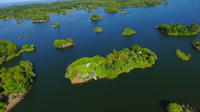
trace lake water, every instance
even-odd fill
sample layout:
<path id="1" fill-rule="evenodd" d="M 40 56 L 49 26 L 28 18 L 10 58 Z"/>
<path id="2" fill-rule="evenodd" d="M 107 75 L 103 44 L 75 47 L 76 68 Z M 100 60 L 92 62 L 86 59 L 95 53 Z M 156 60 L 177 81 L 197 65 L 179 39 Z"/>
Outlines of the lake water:
<path id="1" fill-rule="evenodd" d="M 31 90 L 24 100 L 15 107 L 11 112 L 97 112 L 165 112 L 160 105 L 162 101 L 189 102 L 196 102 L 200 101 L 200 76 L 199 72 L 200 60 L 200 53 L 193 49 L 191 44 L 194 39 L 200 39 L 200 35 L 198 36 L 188 38 L 175 38 L 162 35 L 154 28 L 157 25 L 165 23 L 170 24 L 178 23 L 188 25 L 193 23 L 200 24 L 200 6 L 199 8 L 200 0 L 169 0 L 169 6 L 160 5 L 156 7 L 136 8 L 127 8 L 128 13 L 124 15 L 122 14 L 105 14 L 102 7 L 91 13 L 84 12 L 83 10 L 78 10 L 70 12 L 73 16 L 71 17 L 60 15 L 51 15 L 51 20 L 43 24 L 34 24 L 29 20 L 24 20 L 25 22 L 21 24 L 16 24 L 14 20 L 0 21 L 0 39 L 13 41 L 20 46 L 27 43 L 30 44 L 36 44 L 37 48 L 35 52 L 23 54 L 21 57 L 15 59 L 4 65 L 5 66 L 12 66 L 17 65 L 20 60 L 29 60 L 34 63 L 35 71 L 37 74 L 37 78 Z M 114 49 L 118 50 L 132 46 L 132 45 L 137 44 L 150 49 L 158 55 L 159 59 L 154 67 L 142 70 L 135 70 L 129 73 L 120 75 L 119 77 L 113 80 L 100 80 L 77 86 L 71 85 L 69 80 L 64 78 L 66 67 L 74 61 L 82 57 L 98 55 L 105 56 Z M 76 43 L 74 47 L 73 47 L 62 50 L 56 50 L 53 45 L 53 41 L 56 39 L 72 37 Z M 181 62 L 175 55 L 175 49 L 180 49 L 192 53 L 193 57 L 189 62 Z M 137 34 L 130 38 L 121 37 L 121 33 L 125 27 L 130 27 L 136 30 Z M 98 22 L 92 22 L 89 18 L 92 13 L 98 13 L 99 15 L 104 16 L 104 19 Z M 100 26 L 104 28 L 104 32 L 97 34 L 92 30 L 97 26 Z M 50 26 L 56 22 L 61 22 L 61 28 L 55 29 Z M 24 39 L 18 39 L 17 36 L 32 33 L 32 36 Z M 9 32 L 4 31 L 9 28 Z"/>

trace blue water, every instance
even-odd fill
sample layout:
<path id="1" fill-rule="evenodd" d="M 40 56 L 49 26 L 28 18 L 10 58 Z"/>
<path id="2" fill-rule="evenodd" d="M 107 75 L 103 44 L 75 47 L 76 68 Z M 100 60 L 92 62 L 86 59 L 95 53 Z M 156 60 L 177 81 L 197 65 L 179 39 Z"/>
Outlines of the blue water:
<path id="1" fill-rule="evenodd" d="M 127 8 L 128 13 L 124 15 L 122 14 L 105 14 L 102 7 L 91 13 L 84 12 L 83 10 L 78 10 L 70 12 L 73 16 L 71 17 L 60 15 L 51 15 L 51 20 L 43 24 L 34 24 L 29 20 L 24 20 L 25 22 L 21 24 L 16 24 L 14 20 L 0 21 L 0 38 L 3 39 L 12 41 L 21 46 L 27 43 L 32 44 L 36 44 L 37 48 L 35 52 L 24 54 L 20 57 L 11 61 L 3 66 L 10 66 L 17 65 L 20 60 L 31 60 L 35 66 L 35 71 L 37 74 L 37 78 L 32 89 L 22 102 L 15 107 L 12 112 L 98 112 L 165 112 L 160 105 L 163 100 L 181 102 L 198 102 L 200 98 L 200 76 L 199 72 L 200 60 L 200 53 L 193 49 L 191 44 L 193 40 L 200 39 L 200 35 L 188 39 L 186 38 L 174 38 L 160 34 L 154 27 L 157 25 L 165 23 L 170 24 L 178 23 L 188 25 L 193 23 L 200 24 L 199 0 L 168 0 L 170 5 L 166 6 L 162 4 L 156 7 L 134 8 Z M 75 60 L 82 57 L 98 55 L 105 56 L 114 49 L 118 50 L 132 46 L 132 45 L 137 44 L 150 49 L 158 55 L 159 59 L 154 67 L 143 70 L 135 70 L 127 74 L 123 74 L 114 80 L 101 80 L 92 82 L 78 86 L 71 85 L 69 80 L 64 78 L 66 67 Z M 76 43 L 74 47 L 73 47 L 62 50 L 56 50 L 53 45 L 53 41 L 56 39 L 72 37 Z M 175 49 L 182 49 L 183 51 L 192 53 L 193 57 L 189 62 L 181 62 L 175 55 Z M 121 33 L 125 27 L 130 27 L 137 31 L 137 34 L 130 38 L 121 37 Z M 102 16 L 104 16 L 104 19 L 98 22 L 92 22 L 89 18 L 92 13 L 97 13 Z M 97 35 L 92 29 L 97 26 L 101 26 L 105 31 Z M 50 27 L 54 22 L 61 22 L 61 28 L 55 29 Z M 32 33 L 32 36 L 24 39 L 18 39 L 17 36 Z M 6 32 L 7 27 L 11 30 Z"/>

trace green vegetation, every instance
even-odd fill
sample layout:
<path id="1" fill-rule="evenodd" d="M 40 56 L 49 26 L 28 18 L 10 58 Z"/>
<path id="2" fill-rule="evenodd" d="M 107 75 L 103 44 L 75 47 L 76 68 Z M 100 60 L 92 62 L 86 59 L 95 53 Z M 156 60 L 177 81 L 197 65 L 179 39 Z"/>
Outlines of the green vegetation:
<path id="1" fill-rule="evenodd" d="M 168 103 L 167 110 L 166 108 L 167 112 L 192 112 L 192 110 L 190 110 L 184 106 L 180 105 L 176 103 L 170 103 L 169 105 Z"/>
<path id="2" fill-rule="evenodd" d="M 19 65 L 14 67 L 8 68 L 1 68 L 0 73 L 0 81 L 1 79 L 0 86 L 0 112 L 6 112 L 6 107 L 5 107 L 9 102 L 7 102 L 16 98 L 20 98 L 24 96 L 23 95 L 29 91 L 31 87 L 33 82 L 36 75 L 33 71 L 33 66 L 31 62 L 27 61 L 21 61 Z"/>
<path id="3" fill-rule="evenodd" d="M 93 21 L 95 21 L 103 19 L 104 18 L 96 14 L 94 14 L 89 18 Z"/>
<path id="4" fill-rule="evenodd" d="M 88 80 L 100 78 L 100 79 L 105 78 L 113 79 L 117 77 L 121 74 L 123 73 L 127 73 L 134 69 L 142 69 L 153 66 L 154 65 L 157 58 L 156 54 L 146 48 L 141 48 L 140 46 L 136 45 L 135 45 L 130 48 L 126 48 L 119 51 L 113 50 L 113 52 L 107 55 L 105 58 L 100 56 L 88 57 L 84 57 L 75 61 L 67 67 L 66 77 L 70 79 L 72 83 L 82 83 Z"/>
<path id="5" fill-rule="evenodd" d="M 123 14 L 127 14 L 127 11 L 123 10 L 120 10 L 119 13 Z"/>
<path id="6" fill-rule="evenodd" d="M 166 24 L 162 24 L 158 26 L 156 26 L 157 29 L 161 31 L 161 32 L 170 36 L 192 36 L 196 35 L 200 32 L 200 28 L 199 25 L 195 24 L 192 24 L 188 26 L 184 26 L 180 24 L 176 24 L 169 26 L 171 25 Z"/>
<path id="7" fill-rule="evenodd" d="M 23 23 L 23 21 L 21 20 L 16 20 L 16 23 L 21 24 L 19 23 Z"/>
<path id="8" fill-rule="evenodd" d="M 199 40 L 195 40 L 193 43 L 193 47 L 197 49 L 199 52 L 200 50 L 200 41 Z"/>
<path id="9" fill-rule="evenodd" d="M 104 11 L 107 13 L 117 13 L 119 8 L 114 6 L 108 6 L 110 7 L 106 7 Z"/>
<path id="10" fill-rule="evenodd" d="M 54 46 L 57 48 L 64 48 L 74 45 L 74 40 L 72 38 L 68 38 L 65 40 L 55 40 L 54 42 Z"/>
<path id="11" fill-rule="evenodd" d="M 187 61 L 191 59 L 192 55 L 190 53 L 188 54 L 185 53 L 179 49 L 177 49 L 176 52 L 176 56 L 183 61 Z"/>
<path id="12" fill-rule="evenodd" d="M 0 65 L 3 63 L 8 61 L 16 57 L 21 55 L 21 53 L 33 51 L 35 47 L 34 45 L 28 45 L 28 44 L 23 46 L 23 47 L 20 51 L 17 46 L 17 44 L 16 46 L 13 42 L 4 40 L 0 40 Z"/>
<path id="13" fill-rule="evenodd" d="M 101 27 L 97 27 L 93 30 L 98 33 L 103 32 L 103 29 Z"/>
<path id="14" fill-rule="evenodd" d="M 137 33 L 135 32 L 137 31 L 130 29 L 132 28 L 125 28 L 123 33 L 121 34 L 124 36 L 129 37 Z"/>
<path id="15" fill-rule="evenodd" d="M 164 5 L 168 6 L 169 4 L 170 3 L 167 2 L 163 3 Z"/>
<path id="16" fill-rule="evenodd" d="M 54 23 L 56 24 L 52 24 L 53 29 L 54 28 L 57 28 L 61 26 L 59 22 Z"/>
<path id="17" fill-rule="evenodd" d="M 110 9 L 113 9 L 112 7 L 116 7 L 114 9 L 117 9 L 129 7 L 141 7 L 154 6 L 158 5 L 164 1 L 162 0 L 126 0 L 126 2 L 122 0 L 73 0 L 69 1 L 61 1 L 53 3 L 47 4 L 49 3 L 43 3 L 31 4 L 19 6 L 14 6 L 10 7 L 0 8 L 0 20 L 14 19 L 18 18 L 31 19 L 33 23 L 34 22 L 44 22 L 49 20 L 51 18 L 47 15 L 50 14 L 66 14 L 66 12 L 77 9 L 87 9 L 89 13 L 89 11 L 93 11 L 95 9 L 99 7 L 106 7 L 105 12 L 110 12 Z"/>

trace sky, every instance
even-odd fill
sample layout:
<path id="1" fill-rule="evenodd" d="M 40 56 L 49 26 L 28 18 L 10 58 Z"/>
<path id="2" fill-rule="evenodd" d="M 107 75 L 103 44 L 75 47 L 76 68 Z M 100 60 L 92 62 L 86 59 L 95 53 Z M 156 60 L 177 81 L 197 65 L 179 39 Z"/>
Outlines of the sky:
<path id="1" fill-rule="evenodd" d="M 0 0 L 0 4 L 9 3 L 14 3 L 27 2 L 35 2 L 33 1 L 37 2 L 48 1 L 59 1 L 57 0 Z"/>

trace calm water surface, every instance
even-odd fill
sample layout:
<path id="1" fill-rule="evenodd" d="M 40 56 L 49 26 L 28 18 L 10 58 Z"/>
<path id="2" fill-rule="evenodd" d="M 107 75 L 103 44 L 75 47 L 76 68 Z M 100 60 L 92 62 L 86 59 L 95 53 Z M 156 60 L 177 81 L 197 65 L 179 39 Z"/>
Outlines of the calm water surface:
<path id="1" fill-rule="evenodd" d="M 192 41 L 195 39 L 200 39 L 200 35 L 189 39 L 185 38 L 174 38 L 162 35 L 154 28 L 157 25 L 165 23 L 170 24 L 178 23 L 188 25 L 193 23 L 200 24 L 200 6 L 199 8 L 200 0 L 169 0 L 170 5 L 168 6 L 161 5 L 156 7 L 140 8 L 127 8 L 128 14 L 105 14 L 102 7 L 91 13 L 84 12 L 83 10 L 79 10 L 70 12 L 74 16 L 70 17 L 62 15 L 51 15 L 51 20 L 43 24 L 32 24 L 30 20 L 24 20 L 25 22 L 21 24 L 16 24 L 14 20 L 0 21 L 0 39 L 13 41 L 20 46 L 27 43 L 32 44 L 36 44 L 37 48 L 35 52 L 24 54 L 20 57 L 11 61 L 3 66 L 13 66 L 18 64 L 22 60 L 29 60 L 33 62 L 35 66 L 35 71 L 37 74 L 37 79 L 34 84 L 32 89 L 25 99 L 12 110 L 12 112 L 97 112 L 164 112 L 159 103 L 164 100 L 183 102 L 188 102 L 192 101 L 196 102 L 200 101 L 200 76 L 199 72 L 200 60 L 200 52 L 195 51 L 191 46 Z M 64 78 L 66 67 L 75 60 L 82 57 L 98 55 L 105 56 L 114 49 L 118 50 L 137 44 L 146 47 L 157 53 L 159 59 L 154 67 L 143 70 L 135 70 L 127 74 L 120 75 L 116 80 L 101 80 L 92 82 L 78 86 L 72 86 L 69 80 Z M 69 48 L 62 50 L 56 50 L 53 45 L 53 41 L 56 39 L 66 38 L 69 37 L 73 37 L 76 43 L 74 47 Z M 181 49 L 187 52 L 191 52 L 193 56 L 190 62 L 182 62 L 175 57 L 175 49 Z M 131 38 L 126 38 L 121 36 L 121 33 L 125 27 L 130 27 L 136 30 L 137 34 Z M 89 20 L 90 14 L 97 13 L 105 18 L 98 22 L 93 22 Z M 96 34 L 93 30 L 96 26 L 100 26 L 104 28 L 104 33 Z M 50 27 L 54 22 L 61 22 L 61 28 L 55 29 Z M 32 33 L 32 36 L 24 39 L 20 39 L 17 37 L 28 33 Z M 10 31 L 6 32 L 7 27 Z"/>

